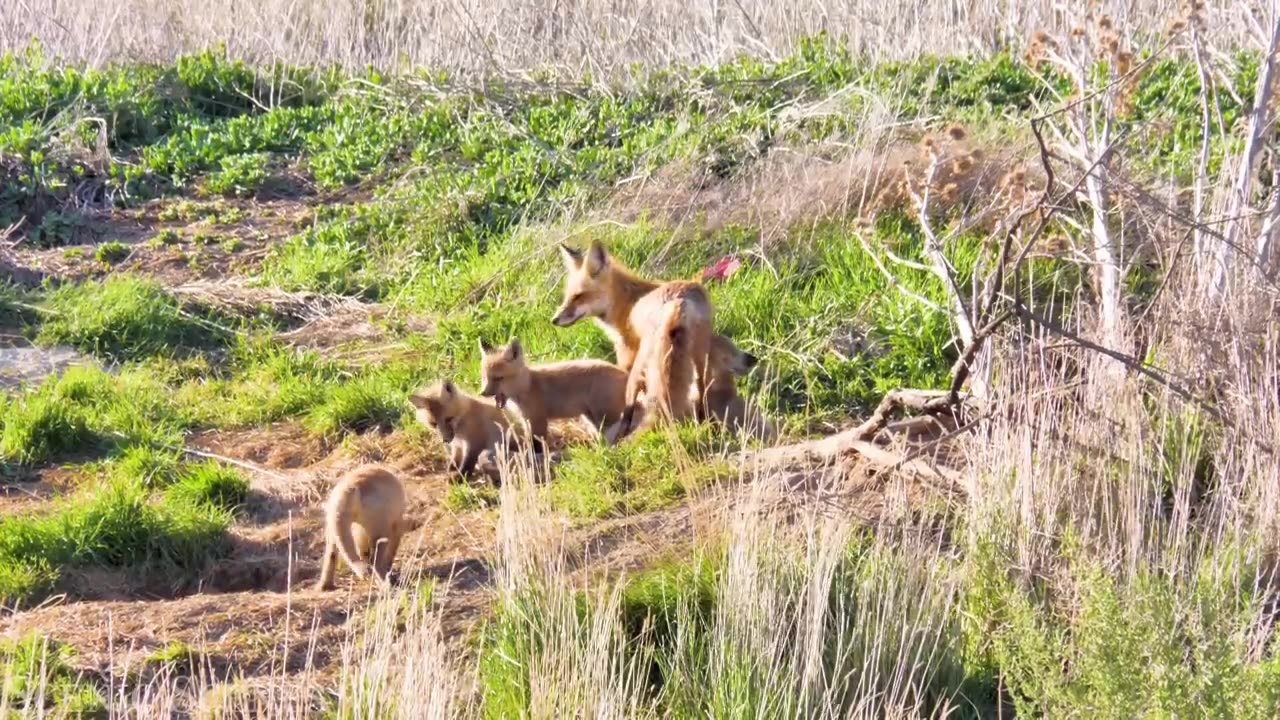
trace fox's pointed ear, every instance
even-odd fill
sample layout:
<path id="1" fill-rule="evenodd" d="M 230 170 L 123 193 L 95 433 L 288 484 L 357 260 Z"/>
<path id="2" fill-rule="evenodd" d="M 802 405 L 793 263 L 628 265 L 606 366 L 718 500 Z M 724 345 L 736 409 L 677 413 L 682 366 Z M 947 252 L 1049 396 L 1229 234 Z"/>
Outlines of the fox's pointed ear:
<path id="1" fill-rule="evenodd" d="M 442 394 L 449 396 L 457 395 L 457 391 L 456 387 L 451 379 L 447 379 L 442 382 Z"/>
<path id="2" fill-rule="evenodd" d="M 607 265 L 609 261 L 609 256 L 603 245 L 599 240 L 593 240 L 589 248 L 585 260 L 587 271 L 593 276 L 598 275 Z"/>
<path id="3" fill-rule="evenodd" d="M 523 351 L 519 338 L 512 338 L 507 349 L 507 357 L 512 360 L 519 358 Z"/>
<path id="4" fill-rule="evenodd" d="M 563 243 L 559 244 L 563 262 L 567 270 L 576 270 L 581 266 L 583 259 L 583 251 Z"/>
<path id="5" fill-rule="evenodd" d="M 483 354 L 487 354 L 493 351 L 494 347 L 484 338 L 479 338 L 479 346 Z"/>

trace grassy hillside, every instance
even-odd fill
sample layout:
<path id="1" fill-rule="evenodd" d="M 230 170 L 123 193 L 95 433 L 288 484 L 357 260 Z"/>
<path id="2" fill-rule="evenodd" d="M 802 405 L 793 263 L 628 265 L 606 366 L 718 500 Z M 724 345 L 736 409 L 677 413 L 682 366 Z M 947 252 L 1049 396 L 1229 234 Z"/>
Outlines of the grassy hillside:
<path id="1" fill-rule="evenodd" d="M 139 716 L 564 717 L 1132 716 L 1274 717 L 1280 709 L 1280 659 L 1275 650 L 1276 313 L 1270 225 L 1273 129 L 1252 101 L 1270 65 L 1251 43 L 1220 28 L 1200 34 L 1206 10 L 1188 7 L 1182 25 L 1163 34 L 1097 13 L 1079 31 L 1029 36 L 1025 51 L 887 61 L 856 38 L 794 37 L 770 60 L 753 53 L 701 64 L 647 63 L 619 72 L 464 73 L 446 61 L 429 70 L 247 64 L 216 48 L 157 64 L 65 62 L 32 48 L 0 57 L 0 229 L 7 226 L 0 322 L 16 370 L 0 405 L 0 599 L 7 609 L 0 708 L 23 714 L 136 712 Z M 840 452 L 780 455 L 711 425 L 664 428 L 610 449 L 562 426 L 550 475 L 516 463 L 500 486 L 458 483 L 444 472 L 445 448 L 414 418 L 407 394 L 446 376 L 476 391 L 480 342 L 519 338 L 535 360 L 613 356 L 608 338 L 594 325 L 552 326 L 563 271 L 557 245 L 596 241 L 643 276 L 707 279 L 718 329 L 761 360 L 739 390 L 783 426 L 779 446 L 848 435 L 896 388 L 945 391 L 964 366 L 963 401 L 912 427 L 880 426 Z M 342 471 L 365 461 L 391 464 L 405 477 L 417 526 L 402 550 L 403 586 L 378 592 L 353 581 L 329 596 L 304 590 L 319 557 L 321 498 Z"/>

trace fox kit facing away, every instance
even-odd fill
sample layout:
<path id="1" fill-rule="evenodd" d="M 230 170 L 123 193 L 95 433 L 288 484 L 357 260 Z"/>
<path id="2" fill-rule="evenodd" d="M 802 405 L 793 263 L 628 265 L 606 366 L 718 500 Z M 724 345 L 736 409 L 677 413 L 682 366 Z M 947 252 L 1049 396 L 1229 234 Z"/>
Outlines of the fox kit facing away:
<path id="1" fill-rule="evenodd" d="M 627 374 L 617 366 L 601 360 L 577 360 L 529 366 L 519 339 L 512 339 L 506 347 L 495 347 L 481 339 L 481 395 L 494 398 L 497 407 L 505 407 L 508 400 L 513 401 L 527 424 L 535 452 L 544 452 L 548 421 L 552 419 L 583 418 L 599 431 L 610 445 L 616 441 L 619 423 L 626 405 Z"/>
<path id="2" fill-rule="evenodd" d="M 708 387 L 708 356 L 712 350 L 712 307 L 705 288 L 699 283 L 690 281 L 652 282 L 637 277 L 609 255 L 598 241 L 594 241 L 586 252 L 560 245 L 567 272 L 564 291 L 564 302 L 553 320 L 556 325 L 566 327 L 585 317 L 593 317 L 613 338 L 618 365 L 631 374 L 626 400 L 631 404 L 641 390 L 645 392 L 650 407 L 671 418 L 679 419 L 693 415 Z M 699 403 L 691 405 L 689 388 L 695 386 Z"/>
<path id="3" fill-rule="evenodd" d="M 406 504 L 404 489 L 400 479 L 385 466 L 367 465 L 355 469 L 343 477 L 332 490 L 325 506 L 325 547 L 317 590 L 333 590 L 339 555 L 358 578 L 363 578 L 371 568 L 378 579 L 389 583 L 389 573 L 405 529 L 404 513 Z"/>
<path id="4" fill-rule="evenodd" d="M 431 387 L 414 393 L 408 398 L 415 409 L 419 420 L 438 433 L 443 441 L 450 449 L 449 467 L 465 476 L 472 475 L 481 456 L 486 450 L 495 452 L 509 441 L 510 422 L 505 413 L 498 407 L 469 395 L 459 389 L 452 380 L 446 379 Z"/>

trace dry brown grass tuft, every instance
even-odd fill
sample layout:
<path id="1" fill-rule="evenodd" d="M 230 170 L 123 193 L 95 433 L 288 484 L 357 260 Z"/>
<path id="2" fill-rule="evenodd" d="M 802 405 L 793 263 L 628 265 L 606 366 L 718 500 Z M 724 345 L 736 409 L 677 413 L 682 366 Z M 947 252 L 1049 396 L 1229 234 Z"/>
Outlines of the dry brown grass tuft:
<path id="1" fill-rule="evenodd" d="M 633 63 L 717 62 L 743 52 L 768 57 L 787 53 L 801 37 L 824 31 L 847 42 L 854 52 L 874 60 L 913 58 L 921 54 L 985 53 L 1022 44 L 1033 27 L 1062 32 L 1073 19 L 1048 0 L 1008 3 L 987 0 L 959 5 L 938 0 L 870 3 L 859 0 L 802 0 L 784 3 L 754 0 L 731 3 L 646 0 L 577 3 L 464 0 L 401 0 L 397 2 L 249 0 L 0 0 L 0 51 L 20 48 L 34 37 L 51 53 L 73 62 L 96 65 L 123 60 L 165 60 L 224 41 L 231 55 L 257 61 L 392 67 L 425 65 L 470 74 L 548 65 L 603 74 L 623 72 Z M 1120 25 L 1157 34 L 1179 6 L 1174 0 L 1109 0 L 1099 10 Z M 1210 28 L 1213 35 L 1230 42 L 1247 33 L 1246 18 L 1232 15 Z"/>
<path id="2" fill-rule="evenodd" d="M 885 143 L 859 143 L 859 149 L 847 146 L 777 151 L 728 181 L 681 166 L 669 166 L 655 174 L 619 187 L 601 215 L 629 223 L 642 217 L 680 231 L 706 237 L 729 225 L 755 229 L 766 248 L 800 230 L 832 218 L 855 216 L 871 217 L 886 210 L 911 211 L 908 185 L 923 182 L 933 156 L 940 160 L 932 182 L 938 193 L 930 211 L 939 215 L 959 210 L 966 216 L 977 217 L 1009 202 L 1021 202 L 1030 186 L 1043 181 L 1021 169 L 1007 174 L 1005 170 L 1022 160 L 1022 151 L 1007 145 L 985 151 L 976 139 L 953 140 L 964 131 L 956 127 L 940 138 L 925 135 L 928 151 L 902 137 Z"/>

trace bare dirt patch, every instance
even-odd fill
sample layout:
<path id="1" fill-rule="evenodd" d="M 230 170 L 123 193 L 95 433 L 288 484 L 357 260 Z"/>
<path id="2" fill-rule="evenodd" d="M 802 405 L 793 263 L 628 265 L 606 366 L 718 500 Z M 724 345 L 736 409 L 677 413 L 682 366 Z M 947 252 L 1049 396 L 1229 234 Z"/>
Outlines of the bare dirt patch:
<path id="1" fill-rule="evenodd" d="M 33 386 L 39 384 L 47 376 L 59 374 L 68 367 L 96 364 L 95 360 L 70 348 L 64 347 L 39 347 L 33 345 L 21 336 L 11 334 L 0 337 L 0 391 L 16 389 L 25 386 Z"/>
<path id="2" fill-rule="evenodd" d="M 403 542 L 397 565 L 403 578 L 433 578 L 447 632 L 461 636 L 489 603 L 489 555 L 493 549 L 495 521 L 491 512 L 454 513 L 444 503 L 449 481 L 438 453 L 406 433 L 370 434 L 333 449 L 292 425 L 284 424 L 264 430 L 206 433 L 192 438 L 192 447 L 237 461 L 251 473 L 251 498 L 233 532 L 231 556 L 206 568 L 199 578 L 172 588 L 160 580 L 142 588 L 124 574 L 90 569 L 68 571 L 62 583 L 63 601 L 0 619 L 0 633 L 13 638 L 38 630 L 77 648 L 82 669 L 98 673 L 122 672 L 169 642 L 182 642 L 200 650 L 214 669 L 256 675 L 287 664 L 287 671 L 327 667 L 348 630 L 345 623 L 360 610 L 368 585 L 341 571 L 338 592 L 318 593 L 309 586 L 318 573 L 323 537 L 322 499 L 343 472 L 365 462 L 384 462 L 398 470 L 406 483 L 412 529 Z M 53 497 L 53 472 L 38 481 L 41 497 Z"/>
<path id="3" fill-rule="evenodd" d="M 151 275 L 166 285 L 245 274 L 256 270 L 273 245 L 311 225 L 320 204 L 350 202 L 363 194 L 355 190 L 323 196 L 289 194 L 263 199 L 226 198 L 207 201 L 170 198 L 154 200 L 135 208 L 71 214 L 66 235 L 44 240 L 58 247 L 40 247 L 29 241 L 16 244 L 6 257 L 18 272 L 70 280 L 100 278 L 113 272 L 127 271 Z M 98 249 L 106 242 L 121 242 L 127 251 L 122 257 L 98 258 Z"/>
<path id="4" fill-rule="evenodd" d="M 37 512 L 46 507 L 49 503 L 75 489 L 81 480 L 81 474 L 77 467 L 67 465 L 26 470 L 14 470 L 9 476 L 0 481 L 0 516 Z"/>

